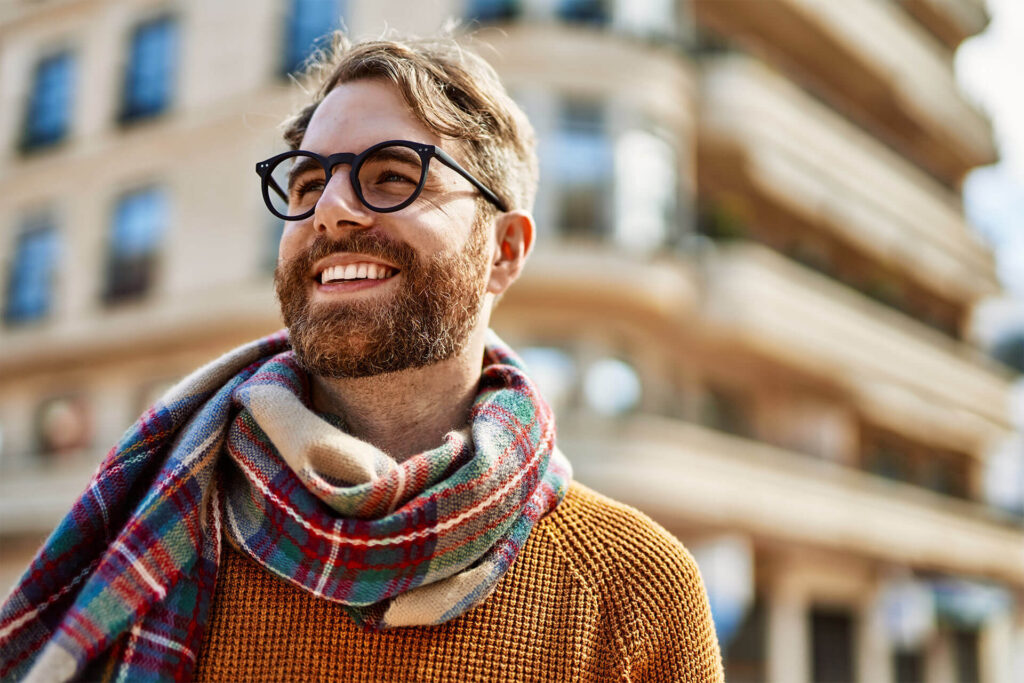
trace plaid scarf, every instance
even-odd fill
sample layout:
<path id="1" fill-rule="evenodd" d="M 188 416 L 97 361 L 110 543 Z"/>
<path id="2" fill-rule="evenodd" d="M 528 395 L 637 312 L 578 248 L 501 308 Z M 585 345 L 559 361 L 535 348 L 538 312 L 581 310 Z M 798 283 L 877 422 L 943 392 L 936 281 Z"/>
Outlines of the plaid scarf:
<path id="1" fill-rule="evenodd" d="M 555 446 L 554 417 L 513 352 L 490 331 L 477 395 L 466 430 L 447 434 L 441 446 L 398 463 L 376 448 L 345 433 L 341 418 L 312 410 L 308 375 L 299 368 L 284 330 L 236 349 L 185 378 L 143 414 L 105 458 L 87 488 L 41 549 L 0 611 L 0 679 L 42 681 L 87 680 L 188 680 L 192 673 L 210 611 L 223 536 L 246 555 L 280 577 L 319 596 L 341 603 L 356 622 L 369 629 L 444 623 L 484 601 L 513 562 L 536 521 L 561 501 L 571 476 L 569 464 Z"/>

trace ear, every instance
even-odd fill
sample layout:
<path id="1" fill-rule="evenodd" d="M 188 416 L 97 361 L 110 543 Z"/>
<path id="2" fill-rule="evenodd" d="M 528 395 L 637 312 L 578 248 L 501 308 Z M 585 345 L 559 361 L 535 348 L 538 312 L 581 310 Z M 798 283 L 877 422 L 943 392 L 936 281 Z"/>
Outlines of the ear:
<path id="1" fill-rule="evenodd" d="M 492 267 L 490 277 L 486 291 L 499 296 L 518 278 L 533 247 L 534 242 L 535 228 L 533 217 L 528 211 L 514 210 L 500 215 L 495 219 L 496 245 L 492 258 Z"/>

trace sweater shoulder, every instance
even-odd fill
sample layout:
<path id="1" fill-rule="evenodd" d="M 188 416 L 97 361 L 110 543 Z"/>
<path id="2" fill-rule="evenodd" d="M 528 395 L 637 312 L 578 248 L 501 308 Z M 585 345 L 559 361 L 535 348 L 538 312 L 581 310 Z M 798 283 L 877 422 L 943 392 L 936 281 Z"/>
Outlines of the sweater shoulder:
<path id="1" fill-rule="evenodd" d="M 601 494 L 578 482 L 573 482 L 561 504 L 545 520 L 544 528 L 584 585 L 594 594 L 625 648 L 625 667 L 630 679 L 722 681 L 721 659 L 707 596 L 698 566 L 692 556 L 678 539 L 641 511 Z"/>
<path id="2" fill-rule="evenodd" d="M 546 521 L 549 529 L 561 542 L 563 549 L 577 561 L 583 561 L 595 573 L 617 568 L 621 571 L 658 570 L 666 571 L 688 585 L 704 590 L 699 571 L 692 556 L 677 538 L 643 512 L 633 507 L 608 497 L 574 480 L 564 499 Z"/>

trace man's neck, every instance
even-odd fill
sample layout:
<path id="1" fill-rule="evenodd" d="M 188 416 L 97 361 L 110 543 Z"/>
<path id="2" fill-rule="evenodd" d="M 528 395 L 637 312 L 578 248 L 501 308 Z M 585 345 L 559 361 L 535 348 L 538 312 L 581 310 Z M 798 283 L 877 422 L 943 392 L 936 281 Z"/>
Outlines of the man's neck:
<path id="1" fill-rule="evenodd" d="M 474 333 L 463 352 L 447 360 L 429 366 L 369 377 L 336 379 L 312 376 L 312 399 L 317 410 L 340 415 L 345 421 L 349 433 L 376 446 L 400 463 L 415 454 L 438 447 L 449 431 L 460 429 L 467 424 L 472 403 L 476 395 L 482 364 L 485 328 Z"/>

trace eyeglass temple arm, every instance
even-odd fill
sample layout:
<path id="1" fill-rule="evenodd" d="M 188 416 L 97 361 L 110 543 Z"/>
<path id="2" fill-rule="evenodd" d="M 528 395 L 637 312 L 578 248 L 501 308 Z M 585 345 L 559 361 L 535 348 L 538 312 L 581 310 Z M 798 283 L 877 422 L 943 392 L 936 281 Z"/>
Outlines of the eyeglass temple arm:
<path id="1" fill-rule="evenodd" d="M 474 177 L 444 151 L 435 147 L 434 153 L 443 163 L 462 175 L 492 203 L 500 210 L 504 212 L 509 210 L 504 202 L 493 192 Z"/>
<path id="2" fill-rule="evenodd" d="M 282 199 L 287 199 L 287 195 L 280 187 L 271 174 L 266 173 L 261 169 L 262 163 L 261 164 L 257 164 L 256 169 L 257 174 L 276 192 L 277 192 Z"/>

